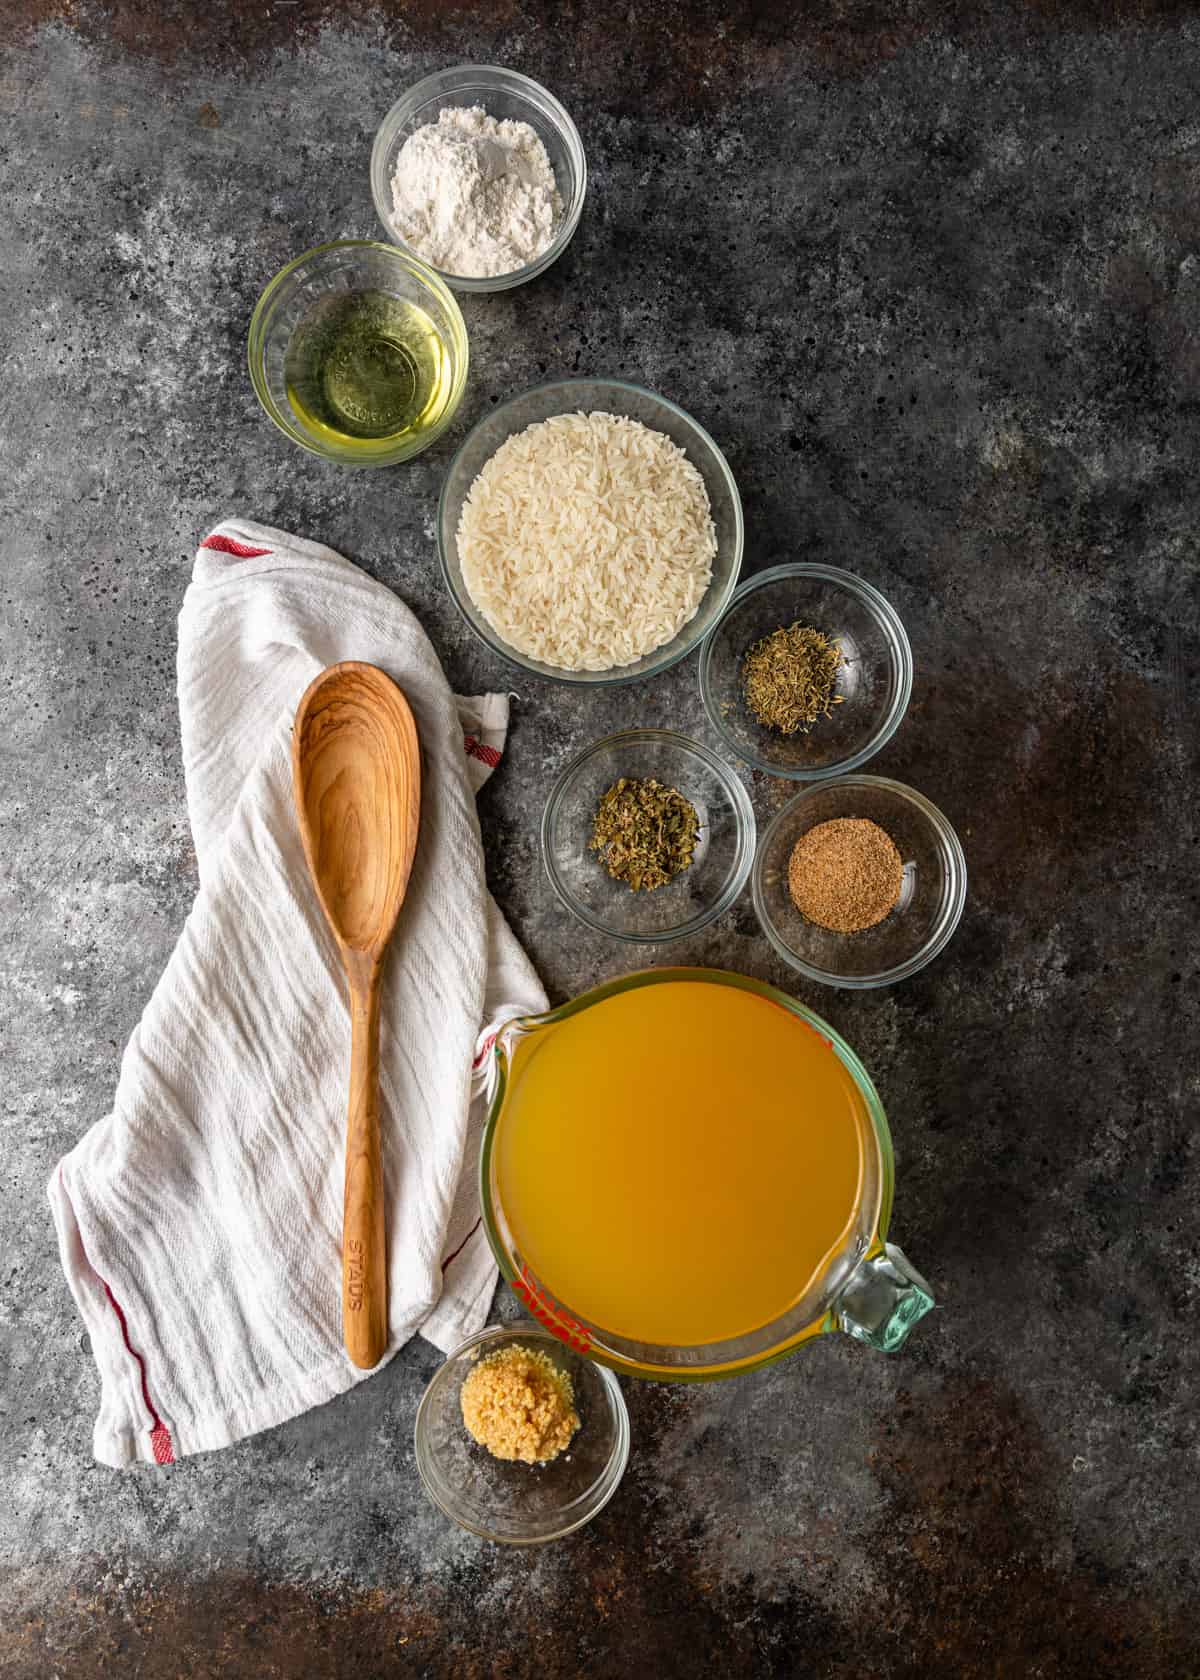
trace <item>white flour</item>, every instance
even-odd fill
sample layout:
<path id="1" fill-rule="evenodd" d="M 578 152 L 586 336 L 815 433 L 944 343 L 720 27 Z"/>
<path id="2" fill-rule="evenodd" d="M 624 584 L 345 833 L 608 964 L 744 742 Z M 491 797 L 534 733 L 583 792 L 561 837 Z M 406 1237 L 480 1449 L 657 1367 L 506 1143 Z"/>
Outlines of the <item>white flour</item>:
<path id="1" fill-rule="evenodd" d="M 493 119 L 479 106 L 442 108 L 437 121 L 413 131 L 399 152 L 392 180 L 394 229 L 421 258 L 447 273 L 465 277 L 496 277 L 524 266 L 549 248 L 562 207 L 549 157 L 535 130 L 525 122 Z"/>

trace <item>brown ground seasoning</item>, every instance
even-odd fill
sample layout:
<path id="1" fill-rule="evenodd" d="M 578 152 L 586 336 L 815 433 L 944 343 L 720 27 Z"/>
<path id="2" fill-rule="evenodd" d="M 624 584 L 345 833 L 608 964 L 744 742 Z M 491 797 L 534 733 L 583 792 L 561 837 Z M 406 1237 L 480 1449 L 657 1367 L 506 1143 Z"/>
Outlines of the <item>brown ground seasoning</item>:
<path id="1" fill-rule="evenodd" d="M 833 932 L 854 933 L 876 925 L 888 915 L 899 899 L 903 868 L 901 856 L 888 833 L 868 818 L 837 818 L 815 825 L 796 842 L 789 860 L 788 885 L 793 904 L 808 920 Z"/>

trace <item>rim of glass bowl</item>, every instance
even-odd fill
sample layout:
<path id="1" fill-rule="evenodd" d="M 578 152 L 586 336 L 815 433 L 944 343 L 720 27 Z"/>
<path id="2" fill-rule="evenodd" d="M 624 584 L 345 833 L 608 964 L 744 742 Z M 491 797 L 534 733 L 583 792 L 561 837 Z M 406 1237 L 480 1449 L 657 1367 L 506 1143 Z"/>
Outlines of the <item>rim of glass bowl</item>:
<path id="1" fill-rule="evenodd" d="M 740 493 L 725 455 L 710 434 L 684 408 L 648 388 L 618 379 L 583 377 L 548 381 L 525 389 L 482 416 L 471 429 L 452 458 L 443 483 L 437 511 L 437 549 L 444 582 L 467 625 L 478 640 L 502 658 L 537 677 L 556 682 L 602 686 L 647 681 L 688 657 L 703 638 L 698 635 L 672 654 L 641 670 L 618 666 L 606 671 L 567 671 L 532 661 L 505 642 L 489 625 L 486 631 L 475 623 L 461 596 L 450 567 L 443 536 L 447 492 L 459 461 L 483 426 L 499 417 L 516 404 L 541 393 L 587 385 L 630 392 L 662 405 L 690 425 L 709 448 L 730 494 L 735 517 L 734 551 L 729 576 L 721 590 L 712 635 L 733 603 L 744 551 L 744 517 Z"/>
<path id="2" fill-rule="evenodd" d="M 561 1341 L 531 1322 L 490 1325 L 463 1341 L 448 1354 L 425 1388 L 418 1406 L 413 1430 L 414 1454 L 420 1478 L 429 1498 L 448 1519 L 477 1537 L 498 1543 L 520 1546 L 541 1544 L 567 1536 L 593 1519 L 611 1500 L 624 1475 L 630 1451 L 631 1435 L 627 1404 L 614 1373 L 598 1361 L 590 1361 L 601 1380 L 611 1407 L 615 1425 L 614 1442 L 605 1467 L 591 1487 L 563 1508 L 564 1522 L 550 1532 L 520 1538 L 478 1526 L 453 1507 L 452 1496 L 437 1479 L 436 1461 L 428 1448 L 423 1425 L 431 1395 L 449 1363 L 472 1349 L 489 1342 L 520 1341 L 544 1343 L 561 1352 Z"/>
<path id="3" fill-rule="evenodd" d="M 538 277 L 558 259 L 573 237 L 581 217 L 587 190 L 587 161 L 578 129 L 564 106 L 546 87 L 522 73 L 490 64 L 469 64 L 450 67 L 422 78 L 396 100 L 382 119 L 373 142 L 370 163 L 370 182 L 376 214 L 393 246 L 424 262 L 394 230 L 389 219 L 391 183 L 387 170 L 387 156 L 397 131 L 429 98 L 475 87 L 478 78 L 480 91 L 506 84 L 530 100 L 558 130 L 571 157 L 574 179 L 574 196 L 549 247 L 534 261 L 505 275 L 492 277 L 457 276 L 444 269 L 433 270 L 451 287 L 465 293 L 486 293 L 511 289 Z"/>
<path id="4" fill-rule="evenodd" d="M 947 907 L 929 939 L 909 958 L 892 968 L 866 975 L 844 976 L 820 968 L 797 956 L 780 936 L 767 909 L 761 874 L 770 841 L 802 802 L 817 792 L 828 793 L 829 780 L 800 789 L 771 819 L 758 842 L 752 871 L 751 888 L 755 914 L 772 947 L 785 962 L 799 973 L 821 983 L 848 990 L 863 990 L 889 985 L 912 976 L 936 957 L 946 946 L 958 926 L 966 902 L 967 870 L 965 855 L 955 829 L 937 806 L 912 787 L 889 778 L 873 775 L 852 775 L 837 779 L 848 788 L 871 787 L 885 790 L 914 805 L 931 824 L 942 846 L 949 889 Z"/>
<path id="5" fill-rule="evenodd" d="M 899 614 L 884 595 L 870 583 L 845 569 L 816 562 L 778 564 L 741 582 L 702 643 L 699 665 L 700 694 L 708 719 L 727 747 L 744 762 L 769 775 L 804 783 L 820 783 L 859 768 L 881 750 L 902 722 L 911 696 L 913 669 L 911 646 Z M 891 707 L 878 729 L 858 752 L 820 769 L 787 768 L 773 763 L 747 750 L 727 729 L 710 682 L 712 650 L 726 620 L 749 595 L 771 583 L 795 577 L 820 578 L 852 592 L 868 607 L 881 627 L 893 655 L 898 681 Z"/>
<path id="6" fill-rule="evenodd" d="M 469 364 L 469 343 L 465 322 L 455 297 L 436 271 L 403 249 L 383 241 L 360 239 L 329 240 L 300 254 L 277 272 L 263 289 L 254 308 L 247 337 L 247 360 L 252 384 L 261 406 L 275 426 L 291 441 L 321 459 L 355 467 L 372 468 L 391 466 L 415 458 L 441 437 L 454 418 L 464 392 Z M 446 408 L 438 422 L 422 434 L 418 448 L 404 448 L 366 460 L 351 451 L 344 453 L 318 446 L 309 436 L 289 421 L 275 403 L 262 376 L 262 353 L 271 309 L 283 285 L 301 264 L 339 249 L 372 249 L 403 265 L 446 308 L 454 333 L 454 380 Z"/>
<path id="7" fill-rule="evenodd" d="M 607 735 L 578 753 L 559 774 L 543 808 L 540 841 L 544 868 L 559 901 L 585 925 L 609 937 L 636 944 L 657 944 L 673 941 L 705 927 L 732 906 L 742 892 L 754 863 L 756 844 L 756 825 L 753 807 L 746 789 L 727 764 L 700 742 L 677 731 L 658 729 L 633 729 Z M 728 795 L 735 813 L 738 835 L 734 866 L 723 890 L 713 904 L 672 928 L 645 933 L 616 930 L 591 914 L 576 901 L 558 875 L 551 858 L 549 837 L 552 821 L 575 775 L 591 758 L 614 746 L 655 741 L 683 747 L 701 758 L 719 780 Z"/>

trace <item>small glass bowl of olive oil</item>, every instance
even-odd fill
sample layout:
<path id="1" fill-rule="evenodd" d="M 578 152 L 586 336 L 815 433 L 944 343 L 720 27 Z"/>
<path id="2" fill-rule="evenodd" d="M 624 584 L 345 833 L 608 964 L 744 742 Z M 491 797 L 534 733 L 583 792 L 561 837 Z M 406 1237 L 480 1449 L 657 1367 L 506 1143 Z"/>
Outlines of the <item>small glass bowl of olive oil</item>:
<path id="1" fill-rule="evenodd" d="M 461 312 L 451 292 L 433 270 L 398 248 L 373 241 L 345 240 L 321 245 L 293 261 L 271 280 L 256 306 L 249 331 L 248 360 L 254 389 L 270 418 L 293 442 L 329 460 L 356 466 L 384 466 L 410 459 L 433 443 L 447 428 L 461 400 L 468 366 L 467 335 Z"/>

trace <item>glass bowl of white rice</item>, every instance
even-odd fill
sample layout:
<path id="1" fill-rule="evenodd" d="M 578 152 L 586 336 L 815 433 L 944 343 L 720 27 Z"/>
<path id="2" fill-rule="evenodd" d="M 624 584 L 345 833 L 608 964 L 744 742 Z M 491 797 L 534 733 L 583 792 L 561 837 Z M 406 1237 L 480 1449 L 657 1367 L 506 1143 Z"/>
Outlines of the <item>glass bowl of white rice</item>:
<path id="1" fill-rule="evenodd" d="M 642 681 L 687 656 L 719 621 L 735 589 L 743 552 L 743 515 L 737 487 L 723 453 L 703 428 L 677 405 L 640 387 L 614 380 L 575 379 L 534 387 L 487 413 L 468 435 L 450 466 L 439 507 L 438 546 L 447 586 L 470 627 L 497 654 L 537 676 L 570 683 L 605 684 Z"/>

